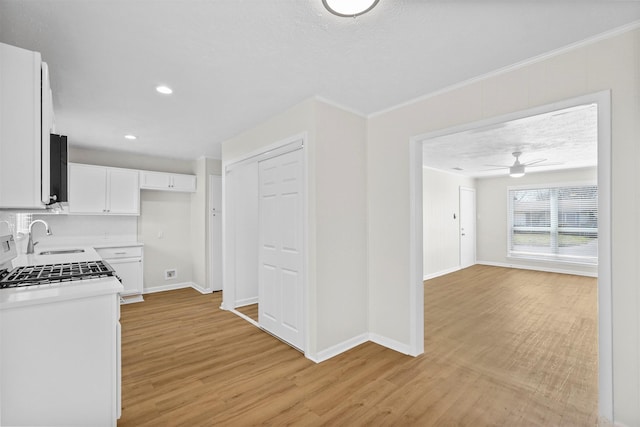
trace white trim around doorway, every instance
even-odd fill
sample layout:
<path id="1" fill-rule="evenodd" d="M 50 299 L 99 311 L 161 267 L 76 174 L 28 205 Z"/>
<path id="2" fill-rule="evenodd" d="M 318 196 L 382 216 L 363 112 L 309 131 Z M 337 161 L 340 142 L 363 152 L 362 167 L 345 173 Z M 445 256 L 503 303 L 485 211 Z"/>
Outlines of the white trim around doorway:
<path id="1" fill-rule="evenodd" d="M 410 307 L 411 335 L 411 354 L 421 354 L 424 350 L 423 346 L 424 336 L 422 242 L 422 145 L 428 139 L 478 128 L 580 105 L 594 103 L 598 104 L 598 175 L 599 201 L 599 252 L 598 275 L 598 379 L 598 411 L 600 419 L 613 420 L 613 327 L 612 323 L 611 252 L 611 94 L 609 90 L 598 92 L 466 124 L 414 136 L 409 140 L 410 168 L 410 295 L 412 303 Z"/>

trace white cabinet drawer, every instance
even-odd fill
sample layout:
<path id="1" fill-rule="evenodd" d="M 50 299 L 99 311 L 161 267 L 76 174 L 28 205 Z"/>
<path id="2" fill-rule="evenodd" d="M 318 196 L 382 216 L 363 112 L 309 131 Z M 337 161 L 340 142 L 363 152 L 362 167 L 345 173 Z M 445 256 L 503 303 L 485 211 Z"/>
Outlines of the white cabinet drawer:
<path id="1" fill-rule="evenodd" d="M 114 247 L 112 248 L 97 248 L 96 250 L 99 255 L 104 259 L 128 258 L 137 257 L 142 257 L 142 247 Z"/>

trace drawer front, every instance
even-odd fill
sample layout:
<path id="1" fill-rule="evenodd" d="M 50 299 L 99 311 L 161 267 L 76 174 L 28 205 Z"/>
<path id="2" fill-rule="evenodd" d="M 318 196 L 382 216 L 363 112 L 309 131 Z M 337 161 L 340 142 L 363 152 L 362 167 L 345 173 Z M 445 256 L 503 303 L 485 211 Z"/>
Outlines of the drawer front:
<path id="1" fill-rule="evenodd" d="M 104 259 L 126 258 L 137 257 L 142 257 L 142 247 L 114 247 L 112 248 L 102 248 L 96 249 L 97 253 Z"/>

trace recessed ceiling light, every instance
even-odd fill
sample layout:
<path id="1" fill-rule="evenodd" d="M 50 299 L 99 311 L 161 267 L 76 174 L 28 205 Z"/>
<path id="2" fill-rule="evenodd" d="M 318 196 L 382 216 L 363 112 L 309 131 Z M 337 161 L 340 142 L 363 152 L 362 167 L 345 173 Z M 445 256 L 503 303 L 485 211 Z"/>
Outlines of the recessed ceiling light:
<path id="1" fill-rule="evenodd" d="M 170 88 L 166 86 L 162 86 L 162 85 L 156 87 L 156 91 L 162 94 L 172 94 L 173 90 Z"/>
<path id="2" fill-rule="evenodd" d="M 136 135 L 128 134 L 124 136 L 124 138 L 129 140 L 133 140 L 137 139 Z"/>

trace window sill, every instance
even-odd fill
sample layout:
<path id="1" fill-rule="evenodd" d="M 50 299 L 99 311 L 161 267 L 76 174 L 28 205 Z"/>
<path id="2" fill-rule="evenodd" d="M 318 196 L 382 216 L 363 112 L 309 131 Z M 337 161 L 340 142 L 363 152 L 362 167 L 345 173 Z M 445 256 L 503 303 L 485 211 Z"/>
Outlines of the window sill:
<path id="1" fill-rule="evenodd" d="M 513 260 L 543 262 L 550 262 L 559 264 L 572 265 L 576 265 L 589 266 L 598 267 L 598 259 L 591 260 L 585 259 L 570 259 L 558 257 L 551 256 L 547 256 L 535 254 L 508 254 L 506 259 Z"/>

